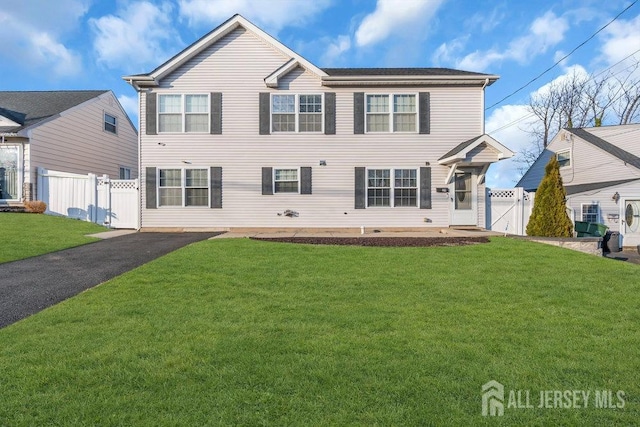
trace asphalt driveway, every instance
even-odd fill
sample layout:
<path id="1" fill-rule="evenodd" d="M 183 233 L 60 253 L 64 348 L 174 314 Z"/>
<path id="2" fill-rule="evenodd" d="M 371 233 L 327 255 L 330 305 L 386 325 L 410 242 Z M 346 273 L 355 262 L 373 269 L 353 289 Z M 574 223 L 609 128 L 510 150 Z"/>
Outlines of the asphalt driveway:
<path id="1" fill-rule="evenodd" d="M 221 233 L 135 233 L 99 241 L 85 245 L 18 261 L 0 264 L 0 328 L 4 327 L 62 301 L 90 288 L 191 243 L 209 238 Z"/>

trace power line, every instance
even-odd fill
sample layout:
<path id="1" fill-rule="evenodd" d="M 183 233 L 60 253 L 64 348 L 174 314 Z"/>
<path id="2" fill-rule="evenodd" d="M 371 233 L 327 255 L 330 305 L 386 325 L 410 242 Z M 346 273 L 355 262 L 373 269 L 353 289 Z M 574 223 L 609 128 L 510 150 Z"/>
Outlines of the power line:
<path id="1" fill-rule="evenodd" d="M 570 52 L 557 61 L 551 66 L 538 75 L 516 90 L 485 109 L 485 111 L 490 109 L 500 104 L 507 99 L 524 89 L 532 83 L 536 81 L 541 77 L 550 71 L 571 55 L 576 51 L 587 43 L 616 20 L 629 9 L 636 4 L 639 0 L 635 0 L 605 25 L 598 30 L 588 38 L 577 46 Z"/>

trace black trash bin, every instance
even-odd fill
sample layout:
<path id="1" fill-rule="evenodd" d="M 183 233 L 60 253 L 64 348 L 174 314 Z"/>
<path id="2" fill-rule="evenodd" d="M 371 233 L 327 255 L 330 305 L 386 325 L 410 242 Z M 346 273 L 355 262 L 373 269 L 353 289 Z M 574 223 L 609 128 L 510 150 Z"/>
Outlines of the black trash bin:
<path id="1" fill-rule="evenodd" d="M 610 252 L 621 252 L 620 241 L 620 233 L 616 231 L 607 231 L 606 235 L 603 240 L 605 245 L 605 250 L 608 250 Z"/>

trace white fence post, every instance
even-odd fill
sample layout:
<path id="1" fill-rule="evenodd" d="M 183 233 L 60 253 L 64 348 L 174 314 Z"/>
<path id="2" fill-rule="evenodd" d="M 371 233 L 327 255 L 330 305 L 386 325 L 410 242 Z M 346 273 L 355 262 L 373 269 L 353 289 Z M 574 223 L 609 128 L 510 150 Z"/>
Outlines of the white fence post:
<path id="1" fill-rule="evenodd" d="M 490 189 L 487 193 L 486 203 L 487 221 L 486 228 L 494 231 L 498 231 L 507 234 L 526 235 L 526 227 L 530 215 L 533 202 L 533 194 L 526 192 L 520 187 L 508 189 Z"/>

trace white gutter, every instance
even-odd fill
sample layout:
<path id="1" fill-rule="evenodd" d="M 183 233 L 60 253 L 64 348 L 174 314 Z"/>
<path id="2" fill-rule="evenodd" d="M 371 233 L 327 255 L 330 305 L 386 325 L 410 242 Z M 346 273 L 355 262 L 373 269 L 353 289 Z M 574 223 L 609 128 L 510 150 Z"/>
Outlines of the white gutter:
<path id="1" fill-rule="evenodd" d="M 482 86 L 482 90 L 481 97 L 482 95 L 482 100 L 481 104 L 483 107 L 481 111 L 482 134 L 485 134 L 486 130 L 485 121 L 484 107 L 485 103 L 485 89 L 489 84 L 489 79 L 488 77 L 485 81 L 484 85 Z"/>

